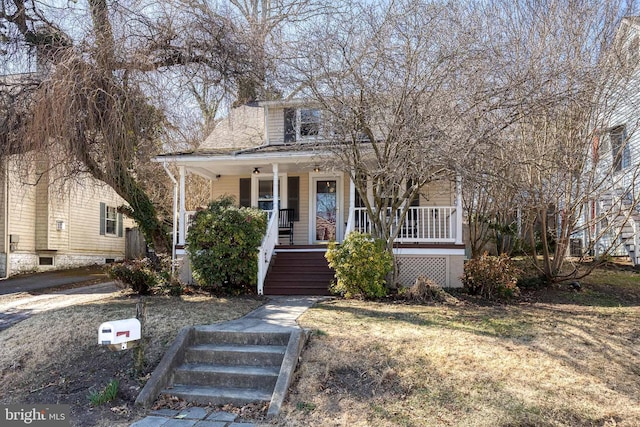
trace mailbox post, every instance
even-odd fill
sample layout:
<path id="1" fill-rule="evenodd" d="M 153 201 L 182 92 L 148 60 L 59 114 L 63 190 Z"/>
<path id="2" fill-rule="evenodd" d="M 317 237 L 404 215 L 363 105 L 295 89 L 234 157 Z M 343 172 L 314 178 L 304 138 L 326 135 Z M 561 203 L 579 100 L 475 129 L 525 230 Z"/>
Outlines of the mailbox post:
<path id="1" fill-rule="evenodd" d="M 118 351 L 136 347 L 141 339 L 141 324 L 139 320 L 135 318 L 119 320 L 105 322 L 100 325 L 98 332 L 98 344 L 103 345 L 108 345 L 111 350 Z"/>

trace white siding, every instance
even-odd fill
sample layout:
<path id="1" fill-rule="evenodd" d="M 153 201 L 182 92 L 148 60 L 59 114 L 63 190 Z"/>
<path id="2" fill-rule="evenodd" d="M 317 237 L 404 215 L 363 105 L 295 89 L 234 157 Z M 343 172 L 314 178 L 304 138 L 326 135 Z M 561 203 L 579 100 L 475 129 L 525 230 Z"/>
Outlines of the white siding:
<path id="1" fill-rule="evenodd" d="M 8 235 L 13 235 L 18 236 L 19 240 L 15 253 L 34 253 L 36 236 L 35 230 L 36 218 L 36 177 L 32 167 L 25 172 L 18 174 L 16 165 L 11 165 L 9 180 L 8 200 L 9 216 Z"/>
<path id="2" fill-rule="evenodd" d="M 275 144 L 284 144 L 284 107 L 268 107 L 268 136 L 270 145 Z"/>
<path id="3" fill-rule="evenodd" d="M 217 180 L 211 182 L 211 195 L 214 200 L 220 197 L 225 195 L 229 195 L 234 197 L 237 204 L 239 201 L 239 178 L 250 178 L 250 176 L 230 176 L 226 175 L 228 176 L 223 176 Z"/>
<path id="4" fill-rule="evenodd" d="M 455 202 L 455 184 L 448 180 L 442 180 L 440 181 L 435 181 L 428 184 L 423 188 L 420 194 L 420 206 L 453 206 Z"/>
<path id="5" fill-rule="evenodd" d="M 132 221 L 125 218 L 123 222 L 123 236 L 100 236 L 100 202 L 116 207 L 122 205 L 123 201 L 111 188 L 87 176 L 64 184 L 51 178 L 56 172 L 45 173 L 38 180 L 33 162 L 29 165 L 11 166 L 7 200 L 8 212 L 8 227 L 5 234 L 3 210 L 1 236 L 15 235 L 20 240 L 9 254 L 10 275 L 25 271 L 76 266 L 99 263 L 104 263 L 106 259 L 122 259 L 125 251 L 124 229 L 133 225 Z M 39 266 L 39 257 L 53 257 L 54 266 Z M 58 230 L 58 220 L 65 226 Z M 4 200 L 0 200 L 2 208 L 4 209 Z"/>
<path id="6" fill-rule="evenodd" d="M 68 231 L 68 251 L 78 255 L 99 253 L 109 258 L 124 255 L 125 246 L 124 229 L 133 225 L 131 220 L 125 221 L 123 228 L 123 237 L 108 235 L 100 235 L 100 202 L 104 203 L 108 206 L 118 207 L 123 204 L 123 199 L 118 196 L 111 188 L 100 182 L 87 177 L 86 185 L 78 186 L 72 190 L 69 203 L 73 208 L 69 209 L 69 214 L 67 227 Z"/>

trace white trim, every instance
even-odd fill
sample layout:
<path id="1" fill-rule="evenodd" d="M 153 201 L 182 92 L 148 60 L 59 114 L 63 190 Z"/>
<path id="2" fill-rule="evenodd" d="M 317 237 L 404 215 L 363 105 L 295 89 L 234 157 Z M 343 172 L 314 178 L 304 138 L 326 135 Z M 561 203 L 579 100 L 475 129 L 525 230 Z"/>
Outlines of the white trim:
<path id="1" fill-rule="evenodd" d="M 309 172 L 309 183 L 309 228 L 308 233 L 309 244 L 314 244 L 327 243 L 324 241 L 316 241 L 315 236 L 316 228 L 315 220 L 316 198 L 316 182 L 319 180 L 336 180 L 336 197 L 337 201 L 336 222 L 336 241 L 340 242 L 343 240 L 344 220 L 342 213 L 344 208 L 343 183 L 344 173 L 327 171 L 329 172 Z"/>
<path id="2" fill-rule="evenodd" d="M 295 163 L 299 159 L 312 159 L 324 156 L 326 157 L 332 154 L 329 152 L 296 152 L 294 153 L 290 152 L 284 152 L 270 153 L 266 152 L 248 153 L 242 153 L 238 155 L 225 155 L 213 154 L 209 155 L 203 154 L 189 154 L 161 155 L 150 159 L 154 162 L 173 162 L 179 165 L 183 163 L 200 162 L 239 163 L 254 164 L 256 159 L 261 160 L 281 160 L 281 163 Z"/>
<path id="3" fill-rule="evenodd" d="M 167 162 L 163 162 L 163 167 L 166 173 L 169 177 L 173 184 L 173 211 L 172 234 L 172 258 L 171 269 L 172 277 L 175 273 L 176 255 L 177 236 L 178 214 L 178 183 L 176 179 L 167 166 Z"/>
<path id="4" fill-rule="evenodd" d="M 463 248 L 458 249 L 446 248 L 393 248 L 394 255 L 417 255 L 440 256 L 457 256 L 455 255 L 464 256 L 465 254 L 465 249 Z"/>
<path id="5" fill-rule="evenodd" d="M 462 223 L 463 219 L 462 210 L 463 212 L 462 195 L 462 178 L 459 174 L 456 177 L 455 189 L 456 203 L 456 213 L 455 217 L 456 221 L 455 238 L 455 244 L 463 244 L 463 225 Z"/>
<path id="6" fill-rule="evenodd" d="M 186 219 L 185 214 L 186 210 L 185 193 L 185 183 L 186 173 L 185 166 L 179 166 L 179 208 L 180 212 L 179 229 L 179 245 L 185 245 L 186 229 L 186 225 L 185 223 Z"/>

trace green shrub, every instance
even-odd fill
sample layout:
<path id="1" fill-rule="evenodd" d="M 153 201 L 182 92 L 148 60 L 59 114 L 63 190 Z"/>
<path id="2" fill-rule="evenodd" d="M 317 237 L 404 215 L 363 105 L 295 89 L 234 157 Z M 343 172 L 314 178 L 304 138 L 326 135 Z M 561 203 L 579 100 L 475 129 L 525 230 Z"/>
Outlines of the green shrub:
<path id="1" fill-rule="evenodd" d="M 199 285 L 211 291 L 229 294 L 238 294 L 255 292 L 258 268 L 257 263 L 258 248 L 266 231 L 267 213 L 255 208 L 235 207 L 233 197 L 223 197 L 209 204 L 208 208 L 197 212 L 187 235 L 187 250 L 191 261 L 194 278 Z"/>
<path id="2" fill-rule="evenodd" d="M 490 256 L 485 252 L 482 256 L 470 260 L 465 263 L 463 277 L 461 278 L 465 289 L 472 295 L 480 295 L 488 299 L 507 299 L 519 295 L 520 291 L 516 284 L 517 284 L 520 271 L 513 263 L 511 259 L 505 254 L 498 256 Z"/>
<path id="3" fill-rule="evenodd" d="M 337 281 L 331 285 L 332 293 L 341 294 L 347 298 L 358 297 L 372 298 L 385 296 L 387 292 L 385 285 L 385 277 L 393 268 L 393 259 L 391 254 L 387 251 L 385 241 L 378 239 L 373 239 L 370 235 L 357 232 L 351 232 L 340 245 L 330 242 L 326 255 L 330 267 L 334 269 Z"/>

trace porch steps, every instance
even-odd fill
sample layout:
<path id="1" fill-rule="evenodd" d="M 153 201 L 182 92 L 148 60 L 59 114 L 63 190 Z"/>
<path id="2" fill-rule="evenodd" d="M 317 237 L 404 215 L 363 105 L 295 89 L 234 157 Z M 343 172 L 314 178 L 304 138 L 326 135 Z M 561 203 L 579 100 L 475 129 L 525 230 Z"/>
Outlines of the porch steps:
<path id="1" fill-rule="evenodd" d="M 269 332 L 251 333 L 245 332 L 211 331 L 196 328 L 193 340 L 185 350 L 183 362 L 174 369 L 172 384 L 161 393 L 179 397 L 193 403 L 219 405 L 230 404 L 239 406 L 254 402 L 270 403 L 290 338 L 290 332 Z"/>
<path id="2" fill-rule="evenodd" d="M 606 210 L 613 210 L 613 214 L 609 215 L 609 220 L 614 227 L 614 232 L 619 234 L 620 241 L 623 245 L 624 249 L 635 266 L 640 265 L 640 255 L 635 245 L 636 237 L 640 240 L 640 214 L 637 207 L 631 206 L 622 199 L 618 195 L 608 194 L 601 199 L 601 209 Z M 614 205 L 619 205 L 619 210 L 614 209 Z"/>
<path id="3" fill-rule="evenodd" d="M 329 286 L 334 277 L 334 270 L 330 269 L 324 256 L 326 251 L 318 251 L 316 246 L 316 250 L 312 251 L 280 249 L 276 248 L 275 256 L 265 280 L 264 295 L 330 295 Z"/>

